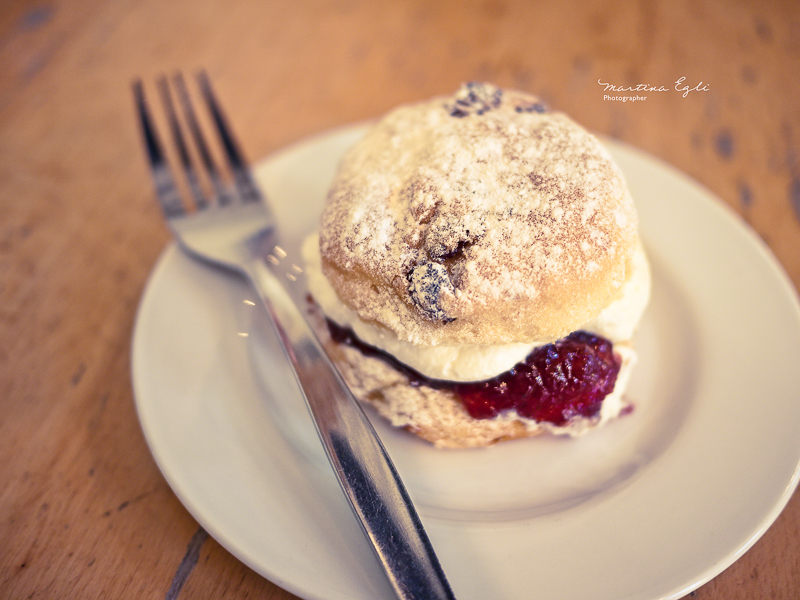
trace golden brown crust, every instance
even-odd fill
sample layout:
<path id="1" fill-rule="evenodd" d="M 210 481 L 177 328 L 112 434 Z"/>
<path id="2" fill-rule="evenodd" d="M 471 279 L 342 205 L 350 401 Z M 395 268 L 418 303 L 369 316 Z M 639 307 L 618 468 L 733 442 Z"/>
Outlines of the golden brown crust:
<path id="1" fill-rule="evenodd" d="M 592 319 L 616 295 L 625 280 L 636 237 L 636 216 L 621 173 L 598 141 L 561 113 L 546 111 L 537 97 L 480 84 L 464 87 L 457 95 L 399 108 L 382 120 L 346 155 L 328 197 L 322 219 L 320 243 L 324 272 L 341 299 L 365 320 L 391 329 L 400 339 L 426 345 L 444 343 L 491 344 L 557 339 Z"/>

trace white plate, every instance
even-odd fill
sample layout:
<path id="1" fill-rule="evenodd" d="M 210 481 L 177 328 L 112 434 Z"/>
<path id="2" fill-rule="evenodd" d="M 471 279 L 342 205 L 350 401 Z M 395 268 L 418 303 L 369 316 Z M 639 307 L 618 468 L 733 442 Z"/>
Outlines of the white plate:
<path id="1" fill-rule="evenodd" d="M 780 513 L 797 485 L 800 453 L 800 313 L 794 289 L 764 245 L 710 194 L 667 166 L 619 144 L 607 142 L 627 176 L 640 213 L 641 231 L 654 268 L 654 296 L 637 338 L 641 357 L 630 388 L 635 412 L 603 429 L 576 440 L 541 437 L 470 451 L 438 451 L 411 436 L 374 421 L 410 491 L 459 600 L 543 598 L 573 600 L 649 600 L 681 597 L 722 571 L 753 544 Z M 170 246 L 154 270 L 140 305 L 133 340 L 133 381 L 139 418 L 153 455 L 178 497 L 213 537 L 253 569 L 302 598 L 326 600 L 387 600 L 393 597 L 330 472 L 287 367 L 258 309 L 243 302 L 254 295 L 237 278 L 193 262 Z M 339 130 L 290 148 L 259 165 L 258 175 L 276 210 L 293 257 L 300 239 L 314 228 L 324 194 L 341 153 L 364 131 L 358 127 Z"/>

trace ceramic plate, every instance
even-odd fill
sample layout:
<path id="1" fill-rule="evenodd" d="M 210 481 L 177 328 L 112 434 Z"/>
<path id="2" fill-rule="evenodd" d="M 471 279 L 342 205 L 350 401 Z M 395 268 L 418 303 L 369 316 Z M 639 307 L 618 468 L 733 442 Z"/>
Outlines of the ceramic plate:
<path id="1" fill-rule="evenodd" d="M 800 455 L 800 316 L 795 290 L 762 242 L 714 197 L 675 170 L 630 148 L 606 142 L 626 175 L 640 213 L 641 232 L 654 269 L 653 298 L 636 338 L 640 359 L 628 392 L 635 411 L 603 429 L 575 440 L 542 436 L 476 450 L 442 451 L 372 418 L 408 488 L 459 600 L 542 598 L 548 599 L 649 600 L 681 597 L 728 567 L 762 535 L 788 501 L 797 484 Z M 283 356 L 250 289 L 235 277 L 192 261 L 171 245 L 152 274 L 138 312 L 133 341 L 133 383 L 140 422 L 156 461 L 180 500 L 209 533 L 249 567 L 302 598 L 325 600 L 390 600 L 393 596 L 333 477 Z M 314 229 L 325 193 L 342 152 L 364 133 L 361 126 L 337 130 L 293 147 L 259 164 L 256 173 L 276 209 L 291 259 L 304 236 Z M 302 279 L 292 286 L 299 299 L 303 296 Z"/>

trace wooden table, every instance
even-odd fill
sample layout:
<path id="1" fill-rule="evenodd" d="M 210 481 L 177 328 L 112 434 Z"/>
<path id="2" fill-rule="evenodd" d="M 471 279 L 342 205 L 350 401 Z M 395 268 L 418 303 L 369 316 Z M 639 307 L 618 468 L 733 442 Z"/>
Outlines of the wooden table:
<path id="1" fill-rule="evenodd" d="M 163 72 L 204 66 L 213 78 L 250 157 L 259 158 L 309 134 L 382 114 L 396 104 L 454 90 L 463 81 L 479 79 L 534 91 L 590 129 L 619 138 L 657 156 L 700 181 L 743 217 L 772 249 L 797 288 L 800 282 L 800 12 L 793 2 L 686 0 L 640 3 L 596 0 L 543 4 L 526 0 L 358 2 L 354 0 L 229 1 L 97 0 L 9 1 L 0 10 L 0 437 L 0 598 L 293 598 L 249 569 L 204 533 L 172 493 L 150 455 L 136 417 L 131 387 L 130 348 L 135 311 L 149 273 L 169 239 L 154 198 L 133 116 L 130 83 L 138 75 L 150 81 Z M 796 493 L 775 523 L 745 556 L 690 596 L 700 599 L 800 598 L 800 497 Z M 672 88 L 680 78 L 696 92 L 648 92 L 646 101 L 627 103 L 604 100 L 604 83 L 628 88 L 644 84 Z"/>

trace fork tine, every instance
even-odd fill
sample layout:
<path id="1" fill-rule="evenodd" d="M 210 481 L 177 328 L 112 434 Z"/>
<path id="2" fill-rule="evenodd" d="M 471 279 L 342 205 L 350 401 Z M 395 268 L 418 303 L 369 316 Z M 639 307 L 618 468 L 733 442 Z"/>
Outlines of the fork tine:
<path id="1" fill-rule="evenodd" d="M 181 165 L 186 178 L 197 208 L 202 209 L 206 207 L 208 202 L 202 190 L 197 172 L 191 159 L 188 150 L 181 126 L 179 122 L 166 77 L 159 77 L 157 84 L 167 116 L 173 139 L 177 148 Z"/>
<path id="2" fill-rule="evenodd" d="M 263 200 L 260 190 L 253 180 L 250 171 L 232 131 L 212 89 L 209 77 L 205 71 L 200 71 L 196 77 L 203 97 L 210 112 L 225 150 L 225 155 L 234 178 L 235 184 L 242 200 L 246 202 Z"/>
<path id="3" fill-rule="evenodd" d="M 137 111 L 145 142 L 148 159 L 156 189 L 156 193 L 166 217 L 169 219 L 184 214 L 185 212 L 175 181 L 172 175 L 161 143 L 157 135 L 148 109 L 143 87 L 141 80 L 135 80 L 132 85 Z"/>
<path id="4" fill-rule="evenodd" d="M 210 179 L 219 203 L 226 204 L 230 201 L 230 197 L 225 188 L 222 178 L 206 142 L 198 121 L 182 74 L 178 71 L 173 78 L 173 82 L 183 109 L 185 119 L 198 150 L 202 162 Z"/>

